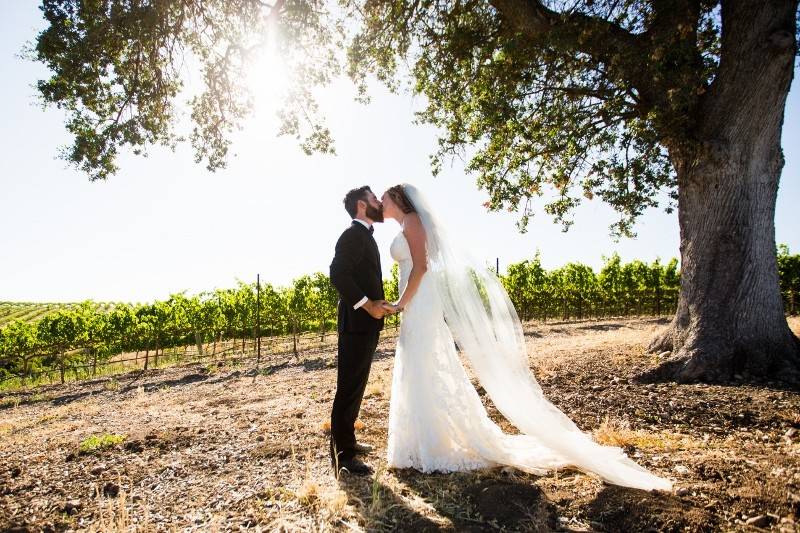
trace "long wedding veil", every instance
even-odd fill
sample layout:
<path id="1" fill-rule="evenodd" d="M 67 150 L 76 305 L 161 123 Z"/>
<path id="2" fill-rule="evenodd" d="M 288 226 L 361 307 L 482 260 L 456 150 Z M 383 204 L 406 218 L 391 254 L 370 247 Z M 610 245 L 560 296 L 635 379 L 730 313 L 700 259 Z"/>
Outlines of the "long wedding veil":
<path id="1" fill-rule="evenodd" d="M 541 388 L 530 370 L 522 325 L 510 299 L 496 274 L 470 257 L 450 240 L 422 193 L 413 184 L 402 185 L 417 212 L 426 232 L 429 275 L 434 277 L 436 290 L 444 312 L 444 318 L 460 350 L 471 364 L 481 384 L 499 411 L 522 432 L 537 439 L 540 443 L 562 459 L 562 464 L 593 472 L 611 483 L 637 488 L 671 490 L 671 482 L 652 474 L 627 457 L 621 448 L 601 445 L 595 442 L 556 407 L 545 398 Z"/>

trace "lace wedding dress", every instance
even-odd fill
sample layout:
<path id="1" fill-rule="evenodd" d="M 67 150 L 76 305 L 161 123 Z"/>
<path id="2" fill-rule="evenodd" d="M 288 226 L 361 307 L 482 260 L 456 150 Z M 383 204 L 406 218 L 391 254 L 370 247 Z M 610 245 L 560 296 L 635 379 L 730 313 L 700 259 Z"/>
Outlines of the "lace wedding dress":
<path id="1" fill-rule="evenodd" d="M 441 229 L 420 194 L 413 186 L 404 185 L 426 229 L 429 267 L 416 293 L 404 310 L 395 356 L 389 416 L 388 465 L 397 468 L 411 467 L 424 472 L 448 472 L 507 465 L 535 474 L 570 466 L 599 476 L 610 483 L 644 489 L 671 490 L 671 482 L 650 473 L 627 457 L 620 448 L 599 445 L 545 398 L 530 371 L 519 319 L 494 274 L 484 275 L 477 267 L 461 268 Z M 497 407 L 523 434 L 507 435 L 489 417 L 461 362 L 456 343 L 473 367 L 479 380 Z M 400 294 L 405 287 L 413 264 L 408 243 L 402 230 L 391 243 L 391 257 L 399 263 Z"/>

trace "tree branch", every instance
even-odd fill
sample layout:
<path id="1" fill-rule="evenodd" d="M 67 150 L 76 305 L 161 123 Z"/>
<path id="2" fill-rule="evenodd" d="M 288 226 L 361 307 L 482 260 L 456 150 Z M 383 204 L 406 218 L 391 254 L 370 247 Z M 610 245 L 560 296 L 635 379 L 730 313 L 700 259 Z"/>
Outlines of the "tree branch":
<path id="1" fill-rule="evenodd" d="M 605 61 L 610 52 L 630 57 L 640 52 L 640 47 L 637 37 L 619 26 L 603 19 L 578 13 L 559 13 L 546 8 L 540 1 L 524 0 L 489 0 L 491 5 L 517 30 L 534 41 L 551 44 L 567 52 L 584 52 L 599 61 Z"/>

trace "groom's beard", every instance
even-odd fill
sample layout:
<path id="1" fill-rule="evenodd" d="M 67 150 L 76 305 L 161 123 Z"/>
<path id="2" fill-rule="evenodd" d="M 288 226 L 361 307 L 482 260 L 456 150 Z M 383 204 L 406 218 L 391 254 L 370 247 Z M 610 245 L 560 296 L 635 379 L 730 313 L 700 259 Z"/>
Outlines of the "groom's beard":
<path id="1" fill-rule="evenodd" d="M 380 222 L 380 223 L 384 222 L 384 218 L 382 206 L 381 208 L 376 208 L 369 204 L 367 204 L 365 215 L 374 222 Z"/>

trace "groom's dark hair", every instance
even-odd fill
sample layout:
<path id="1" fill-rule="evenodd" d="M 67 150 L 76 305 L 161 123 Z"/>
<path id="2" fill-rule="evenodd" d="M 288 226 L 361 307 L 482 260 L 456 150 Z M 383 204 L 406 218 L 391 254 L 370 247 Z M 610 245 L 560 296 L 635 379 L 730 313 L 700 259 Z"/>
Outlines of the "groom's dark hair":
<path id="1" fill-rule="evenodd" d="M 367 202 L 367 195 L 372 192 L 369 186 L 363 186 L 351 190 L 347 193 L 343 201 L 345 209 L 352 218 L 355 218 L 357 214 L 357 202 L 360 200 Z"/>

